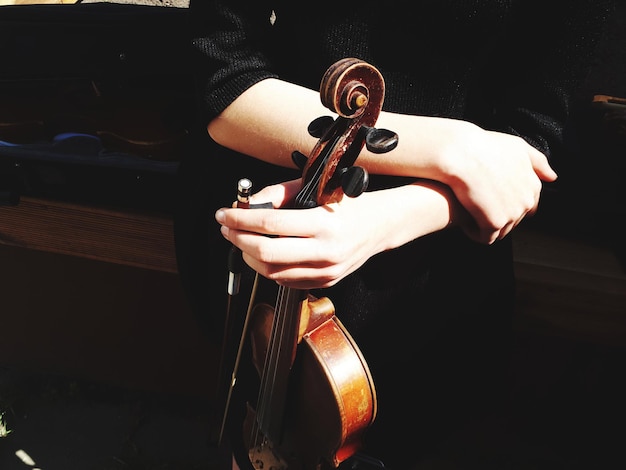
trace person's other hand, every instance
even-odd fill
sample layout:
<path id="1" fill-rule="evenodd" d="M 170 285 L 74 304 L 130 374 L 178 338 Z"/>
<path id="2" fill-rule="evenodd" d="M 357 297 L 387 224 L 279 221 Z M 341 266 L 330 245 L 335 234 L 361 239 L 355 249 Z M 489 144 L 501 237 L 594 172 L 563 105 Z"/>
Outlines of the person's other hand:
<path id="1" fill-rule="evenodd" d="M 422 236 L 442 229 L 452 224 L 455 216 L 454 197 L 449 189 L 441 184 L 425 181 L 380 191 L 366 192 L 355 198 L 345 196 L 336 202 L 308 209 L 281 208 L 291 202 L 300 187 L 300 180 L 265 187 L 251 198 L 251 204 L 271 203 L 276 209 L 259 209 L 223 208 L 216 211 L 216 219 L 221 225 L 221 234 L 242 251 L 244 260 L 251 268 L 263 276 L 285 286 L 302 289 L 322 288 L 332 286 L 364 264 L 372 255 L 397 247 Z"/>
<path id="2" fill-rule="evenodd" d="M 558 177 L 550 166 L 545 155 L 517 136 L 474 128 L 473 130 L 462 136 L 457 141 L 460 145 L 452 147 L 455 153 L 450 153 L 450 172 L 445 182 L 452 190 L 460 203 L 470 215 L 473 220 L 462 225 L 467 235 L 475 241 L 490 244 L 503 238 L 527 216 L 532 215 L 537 211 L 543 182 L 552 182 Z"/>

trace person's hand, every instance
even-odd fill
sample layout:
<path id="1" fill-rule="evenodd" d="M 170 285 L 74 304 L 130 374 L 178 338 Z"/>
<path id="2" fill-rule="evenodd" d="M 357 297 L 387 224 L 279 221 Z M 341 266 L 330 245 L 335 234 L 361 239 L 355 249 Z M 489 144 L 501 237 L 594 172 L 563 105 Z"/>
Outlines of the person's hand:
<path id="1" fill-rule="evenodd" d="M 216 213 L 216 219 L 221 225 L 221 234 L 242 251 L 244 260 L 251 268 L 263 276 L 285 286 L 302 289 L 322 288 L 332 286 L 364 264 L 374 254 L 400 246 L 409 241 L 450 225 L 453 215 L 450 202 L 453 198 L 448 189 L 431 182 L 419 183 L 381 191 L 366 192 L 355 198 L 344 197 L 337 202 L 308 209 L 280 208 L 292 201 L 300 186 L 298 180 L 265 188 L 251 198 L 251 204 L 270 203 L 277 209 L 261 209 L 221 208 Z"/>
<path id="2" fill-rule="evenodd" d="M 458 136 L 457 145 L 453 145 L 454 153 L 450 153 L 447 167 L 450 171 L 445 180 L 456 196 L 459 202 L 471 216 L 473 220 L 462 225 L 467 235 L 475 241 L 490 244 L 503 238 L 528 215 L 533 215 L 538 207 L 542 185 L 542 181 L 549 182 L 556 180 L 557 176 L 550 166 L 545 155 L 519 137 L 497 132 L 485 131 L 473 125 L 466 134 Z"/>
<path id="3" fill-rule="evenodd" d="M 245 262 L 254 270 L 265 277 L 285 286 L 303 289 L 328 287 L 358 268 L 377 250 L 371 246 L 375 238 L 372 227 L 363 226 L 368 216 L 362 213 L 362 205 L 356 199 L 345 197 L 339 202 L 309 209 L 220 209 L 216 214 L 216 220 L 222 225 L 221 232 L 225 238 L 242 250 Z M 266 187 L 251 198 L 251 204 L 271 202 L 275 208 L 279 208 L 292 199 L 301 181 Z"/>

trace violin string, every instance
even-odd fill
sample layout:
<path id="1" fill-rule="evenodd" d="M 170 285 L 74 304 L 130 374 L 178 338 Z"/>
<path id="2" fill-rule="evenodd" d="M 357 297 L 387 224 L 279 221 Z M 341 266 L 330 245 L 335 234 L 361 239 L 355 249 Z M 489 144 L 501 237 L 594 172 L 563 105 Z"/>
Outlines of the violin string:
<path id="1" fill-rule="evenodd" d="M 340 136 L 336 135 L 333 139 L 332 143 L 325 146 L 321 154 L 317 159 L 312 178 L 305 184 L 296 198 L 296 207 L 303 208 L 307 206 L 305 201 L 314 200 L 311 196 L 319 187 L 319 183 L 324 170 L 327 166 L 329 157 L 336 147 L 339 140 L 340 140 Z M 316 206 L 320 201 L 315 200 Z"/>
<path id="2" fill-rule="evenodd" d="M 307 202 L 311 199 L 311 195 L 314 191 L 317 186 L 317 180 L 319 177 L 315 174 L 313 179 L 310 180 L 305 183 L 301 190 L 298 194 L 296 198 L 296 208 L 306 208 Z"/>
<path id="3" fill-rule="evenodd" d="M 268 388 L 268 380 L 269 374 L 268 370 L 272 362 L 270 357 L 273 349 L 273 339 L 275 336 L 276 320 L 274 319 L 272 326 L 272 331 L 269 338 L 268 347 L 265 355 L 262 372 L 260 377 L 260 381 L 256 407 L 256 418 L 251 426 L 250 437 L 251 448 L 253 448 L 260 444 L 263 433 L 260 424 L 264 419 L 264 411 L 267 407 L 268 396 L 270 392 Z M 281 291 L 279 289 L 276 305 L 280 305 Z"/>
<path id="4" fill-rule="evenodd" d="M 295 290 L 281 286 L 281 303 L 275 314 L 277 319 L 277 329 L 276 340 L 274 343 L 270 384 L 271 382 L 269 401 L 274 402 L 271 398 L 274 392 L 280 372 L 280 368 L 278 367 L 281 363 L 278 358 L 291 350 L 289 349 L 285 350 L 284 346 L 290 347 L 292 344 L 285 344 L 286 340 L 292 338 L 289 334 L 293 331 L 294 313 L 299 313 L 293 299 Z M 268 416 L 268 419 L 275 419 L 275 416 Z"/>
<path id="5" fill-rule="evenodd" d="M 274 377 L 275 373 L 271 370 L 275 367 L 275 351 L 277 346 L 276 342 L 280 335 L 279 330 L 280 316 L 280 312 L 283 308 L 284 298 L 284 286 L 279 286 L 272 325 L 272 330 L 269 338 L 268 347 L 264 359 L 263 370 L 259 392 L 259 398 L 257 404 L 257 420 L 262 424 L 266 418 L 263 413 L 267 410 L 271 392 L 274 386 Z"/>
<path id="6" fill-rule="evenodd" d="M 260 430 L 266 437 L 275 438 L 280 434 L 283 423 L 286 389 L 288 385 L 288 370 L 291 368 L 294 350 L 297 344 L 301 311 L 299 306 L 305 299 L 302 295 L 302 290 L 280 286 L 278 296 L 277 304 L 272 325 L 272 333 L 266 356 L 266 362 L 263 373 L 260 402 L 262 406 L 256 411 Z"/>

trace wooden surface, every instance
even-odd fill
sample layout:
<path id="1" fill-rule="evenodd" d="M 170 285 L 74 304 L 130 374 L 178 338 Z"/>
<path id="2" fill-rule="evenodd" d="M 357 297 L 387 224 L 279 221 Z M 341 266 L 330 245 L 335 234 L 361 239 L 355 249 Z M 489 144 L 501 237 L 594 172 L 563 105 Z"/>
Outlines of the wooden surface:
<path id="1" fill-rule="evenodd" d="M 174 248 L 173 225 L 171 216 L 162 214 L 149 214 L 129 211 L 117 210 L 24 197 L 17 206 L 0 206 L 0 243 L 13 246 L 48 252 L 77 256 L 95 260 L 172 273 L 177 272 Z"/>
<path id="2" fill-rule="evenodd" d="M 0 310 L 2 338 L 0 345 L 0 366 L 26 372 L 59 374 L 138 389 L 183 395 L 210 396 L 217 373 L 218 349 L 205 336 L 187 302 L 177 274 L 104 262 L 86 258 L 0 245 Z"/>
<path id="3" fill-rule="evenodd" d="M 562 335 L 604 344 L 626 346 L 626 271 L 615 250 L 608 245 L 552 235 L 538 230 L 518 229 L 514 234 L 515 265 L 518 287 L 517 300 L 518 324 L 520 328 L 553 335 Z"/>

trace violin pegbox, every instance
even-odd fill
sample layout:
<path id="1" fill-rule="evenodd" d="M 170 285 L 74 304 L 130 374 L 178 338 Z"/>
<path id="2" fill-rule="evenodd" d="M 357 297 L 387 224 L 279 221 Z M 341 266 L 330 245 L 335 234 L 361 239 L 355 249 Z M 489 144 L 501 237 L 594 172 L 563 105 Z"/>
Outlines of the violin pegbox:
<path id="1" fill-rule="evenodd" d="M 323 104 L 338 115 L 335 119 L 329 116 L 317 117 L 308 126 L 308 133 L 319 140 L 308 157 L 297 151 L 292 154 L 293 161 L 303 172 L 303 189 L 296 199 L 297 207 L 312 207 L 339 200 L 342 194 L 355 198 L 367 189 L 369 178 L 366 170 L 354 164 L 364 145 L 370 152 L 379 154 L 391 151 L 397 147 L 398 137 L 396 133 L 385 129 L 378 129 L 374 127 L 382 108 L 384 96 L 384 81 L 379 71 L 371 65 L 359 59 L 347 58 L 337 62 L 326 71 L 320 86 L 320 97 Z"/>

